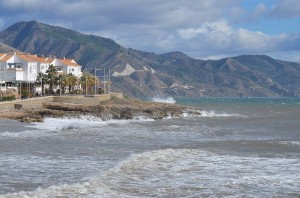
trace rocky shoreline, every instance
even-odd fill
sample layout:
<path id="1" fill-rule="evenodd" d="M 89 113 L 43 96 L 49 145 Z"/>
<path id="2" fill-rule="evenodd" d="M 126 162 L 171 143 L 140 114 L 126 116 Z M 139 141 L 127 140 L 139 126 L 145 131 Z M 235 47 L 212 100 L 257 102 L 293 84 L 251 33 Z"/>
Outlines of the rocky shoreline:
<path id="1" fill-rule="evenodd" d="M 114 98 L 106 101 L 102 101 L 95 105 L 75 104 L 69 103 L 49 102 L 43 104 L 43 108 L 38 109 L 20 110 L 9 111 L 0 113 L 0 118 L 13 119 L 18 120 L 22 122 L 43 122 L 44 117 L 52 117 L 56 118 L 61 117 L 79 117 L 83 115 L 87 115 L 91 116 L 98 117 L 104 120 L 113 119 L 131 119 L 142 116 L 157 120 L 158 119 L 162 119 L 168 117 L 181 117 L 184 113 L 195 114 L 200 114 L 199 111 L 190 110 L 191 108 L 184 106 L 173 104 L 153 102 L 148 102 L 130 98 Z"/>

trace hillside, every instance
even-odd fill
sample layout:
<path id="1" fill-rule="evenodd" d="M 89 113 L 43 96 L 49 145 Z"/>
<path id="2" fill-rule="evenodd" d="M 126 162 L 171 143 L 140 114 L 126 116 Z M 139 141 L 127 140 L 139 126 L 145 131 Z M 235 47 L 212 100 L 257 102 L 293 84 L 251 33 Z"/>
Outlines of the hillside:
<path id="1" fill-rule="evenodd" d="M 1 42 L 0 43 L 0 53 L 4 53 L 11 52 L 20 51 L 16 49 L 5 44 Z"/>
<path id="2" fill-rule="evenodd" d="M 98 71 L 98 75 L 103 75 L 104 67 L 106 70 L 106 75 L 108 75 L 108 70 L 117 77 L 112 77 L 112 91 L 121 91 L 128 95 L 139 97 L 166 96 L 233 96 L 245 97 L 266 96 L 276 97 L 281 96 L 300 96 L 300 65 L 297 63 L 275 60 L 267 56 L 253 56 L 248 55 L 207 61 L 194 59 L 180 52 L 172 52 L 164 54 L 158 54 L 130 49 L 125 48 L 110 39 L 92 35 L 87 35 L 68 29 L 56 26 L 52 26 L 34 21 L 16 23 L 0 33 L 0 41 L 19 50 L 40 55 L 73 58 L 86 68 L 101 68 L 103 71 Z"/>

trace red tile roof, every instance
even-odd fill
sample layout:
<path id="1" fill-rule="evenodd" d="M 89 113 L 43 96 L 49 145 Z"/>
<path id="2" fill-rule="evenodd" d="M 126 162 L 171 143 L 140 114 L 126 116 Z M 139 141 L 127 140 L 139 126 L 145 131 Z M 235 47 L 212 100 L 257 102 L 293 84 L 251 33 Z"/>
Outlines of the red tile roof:
<path id="1" fill-rule="evenodd" d="M 29 56 L 31 55 L 21 54 L 17 54 L 18 57 L 28 62 L 39 62 L 31 57 Z"/>
<path id="2" fill-rule="evenodd" d="M 59 59 L 60 62 L 68 66 L 81 66 L 79 64 L 74 61 L 76 60 L 70 59 Z"/>
<path id="3" fill-rule="evenodd" d="M 0 62 L 5 62 L 13 56 L 13 54 L 0 54 Z"/>

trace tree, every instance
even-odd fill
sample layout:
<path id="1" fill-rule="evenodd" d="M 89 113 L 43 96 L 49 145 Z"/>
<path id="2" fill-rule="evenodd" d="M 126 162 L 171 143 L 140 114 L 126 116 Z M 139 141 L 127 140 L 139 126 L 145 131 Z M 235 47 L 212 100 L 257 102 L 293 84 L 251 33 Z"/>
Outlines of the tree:
<path id="1" fill-rule="evenodd" d="M 74 87 L 76 86 L 78 82 L 78 78 L 76 76 L 71 73 L 69 74 L 67 74 L 67 80 L 68 78 L 67 83 L 68 88 L 69 86 L 69 93 L 73 92 L 74 91 Z"/>
<path id="2" fill-rule="evenodd" d="M 95 77 L 92 75 L 88 73 L 83 73 L 83 74 L 80 78 L 79 82 L 81 85 L 83 89 L 83 93 L 87 94 L 89 92 L 91 95 L 92 91 L 92 87 L 94 87 L 95 83 Z M 96 83 L 98 82 L 96 79 Z"/>
<path id="3" fill-rule="evenodd" d="M 46 76 L 46 81 L 48 85 L 49 83 L 49 92 L 53 94 L 54 93 L 53 89 L 53 85 L 57 83 L 57 72 L 56 68 L 52 65 L 51 64 L 46 72 L 47 73 Z"/>
<path id="4" fill-rule="evenodd" d="M 44 91 L 45 83 L 46 85 L 47 75 L 45 74 L 40 72 L 37 77 L 37 80 L 36 81 L 41 84 L 42 92 L 41 94 L 43 95 Z"/>

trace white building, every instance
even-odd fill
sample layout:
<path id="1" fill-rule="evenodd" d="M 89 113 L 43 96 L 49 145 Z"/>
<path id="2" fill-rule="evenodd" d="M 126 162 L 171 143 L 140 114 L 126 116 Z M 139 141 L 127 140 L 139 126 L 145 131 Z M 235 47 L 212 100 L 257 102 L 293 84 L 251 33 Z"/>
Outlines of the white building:
<path id="1" fill-rule="evenodd" d="M 56 66 L 58 74 L 72 74 L 77 77 L 81 77 L 81 66 L 72 59 L 61 59 L 45 57 L 39 57 L 36 55 L 25 54 L 19 53 L 11 53 L 1 54 L 0 52 L 0 89 L 5 90 L 10 87 L 17 87 L 21 84 L 31 83 L 33 84 L 37 79 L 38 73 L 46 73 L 50 65 Z"/>

